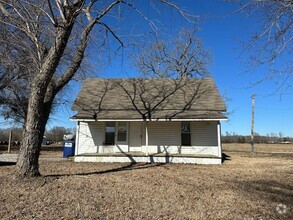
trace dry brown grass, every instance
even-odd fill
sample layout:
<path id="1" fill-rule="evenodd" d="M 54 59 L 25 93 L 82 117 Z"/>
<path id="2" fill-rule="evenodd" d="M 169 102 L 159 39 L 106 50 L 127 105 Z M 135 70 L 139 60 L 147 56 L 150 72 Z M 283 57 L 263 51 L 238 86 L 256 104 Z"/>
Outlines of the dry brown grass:
<path id="1" fill-rule="evenodd" d="M 40 161 L 40 170 L 44 177 L 33 179 L 21 180 L 13 177 L 14 166 L 0 166 L 0 219 L 116 219 L 264 219 L 292 219 L 293 209 L 292 157 L 293 145 L 268 146 L 262 145 L 256 146 L 256 158 L 249 158 L 249 145 L 224 145 L 224 153 L 230 156 L 230 160 L 226 160 L 223 165 L 194 165 L 172 164 L 140 164 L 132 165 L 128 164 L 74 163 L 70 161 L 51 162 L 45 161 Z M 276 210 L 277 204 L 285 204 L 287 209 L 285 214 L 279 214 Z"/>

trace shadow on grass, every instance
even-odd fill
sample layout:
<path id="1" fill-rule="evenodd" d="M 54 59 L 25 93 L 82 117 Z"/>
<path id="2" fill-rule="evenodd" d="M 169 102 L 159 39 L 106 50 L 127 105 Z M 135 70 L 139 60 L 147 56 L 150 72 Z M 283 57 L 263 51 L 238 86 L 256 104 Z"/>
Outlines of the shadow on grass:
<path id="1" fill-rule="evenodd" d="M 16 162 L 11 162 L 1 161 L 0 164 L 0 166 L 9 166 L 16 165 Z"/>
<path id="2" fill-rule="evenodd" d="M 238 189 L 242 188 L 244 193 L 248 193 L 247 197 L 262 198 L 265 200 L 272 201 L 276 203 L 282 203 L 288 206 L 288 205 L 292 205 L 293 189 L 293 185 L 289 183 L 281 182 L 273 180 L 257 180 L 253 181 L 238 181 L 234 182 L 238 185 Z"/>
<path id="3" fill-rule="evenodd" d="M 157 164 L 151 163 L 131 163 L 127 165 L 120 167 L 107 170 L 100 171 L 88 172 L 72 174 L 56 174 L 44 175 L 44 177 L 56 177 L 75 176 L 82 176 L 98 174 L 98 175 L 102 174 L 113 173 L 124 171 L 128 171 L 135 170 L 144 169 L 161 166 L 166 165 L 166 163 L 155 163 Z"/>
<path id="4" fill-rule="evenodd" d="M 223 163 L 228 160 L 231 160 L 231 157 L 228 155 L 224 153 L 222 153 L 222 163 Z"/>

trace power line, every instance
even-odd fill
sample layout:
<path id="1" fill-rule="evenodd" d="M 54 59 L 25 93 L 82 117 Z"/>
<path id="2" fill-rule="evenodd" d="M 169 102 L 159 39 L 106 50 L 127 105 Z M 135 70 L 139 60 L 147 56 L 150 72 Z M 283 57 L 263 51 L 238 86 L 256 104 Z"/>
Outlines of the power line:
<path id="1" fill-rule="evenodd" d="M 255 109 L 259 109 L 272 110 L 283 110 L 288 111 L 286 110 L 291 111 L 293 110 L 293 108 L 274 108 L 262 107 L 258 107 Z"/>
<path id="2" fill-rule="evenodd" d="M 256 96 L 266 97 L 275 96 L 280 96 L 281 97 L 282 96 L 293 95 L 293 93 L 280 93 L 274 94 L 266 93 L 268 94 L 262 93 L 257 93 Z"/>

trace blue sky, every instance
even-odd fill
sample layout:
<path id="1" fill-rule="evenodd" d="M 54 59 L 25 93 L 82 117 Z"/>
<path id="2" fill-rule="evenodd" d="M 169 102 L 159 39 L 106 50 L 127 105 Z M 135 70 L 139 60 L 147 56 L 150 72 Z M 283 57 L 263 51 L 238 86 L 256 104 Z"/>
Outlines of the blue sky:
<path id="1" fill-rule="evenodd" d="M 203 1 L 192 1 L 184 0 L 180 2 L 181 6 L 194 14 L 199 15 L 199 28 L 201 29 L 198 35 L 203 41 L 205 48 L 210 50 L 213 58 L 213 65 L 209 68 L 219 89 L 221 94 L 229 98 L 227 103 L 228 111 L 232 112 L 229 116 L 229 120 L 222 123 L 222 134 L 229 132 L 234 132 L 241 135 L 249 135 L 251 123 L 251 95 L 256 93 L 255 106 L 255 131 L 263 135 L 282 132 L 284 136 L 289 136 L 293 137 L 293 104 L 292 100 L 293 96 L 293 88 L 288 88 L 282 96 L 274 93 L 278 87 L 274 81 L 265 81 L 251 88 L 249 83 L 253 83 L 261 79 L 269 69 L 263 68 L 247 73 L 244 63 L 245 57 L 240 55 L 243 48 L 239 42 L 248 40 L 251 33 L 255 33 L 259 25 L 254 17 L 247 17 L 243 14 L 230 14 L 240 6 L 240 5 L 217 0 Z M 136 70 L 131 67 L 124 57 L 117 56 L 110 65 L 101 67 L 94 65 L 96 75 L 100 77 L 128 77 L 137 75 Z M 160 29 L 170 36 L 175 35 L 182 26 L 189 27 L 193 26 L 187 23 L 174 12 L 166 12 L 164 8 L 162 15 L 160 15 Z M 48 125 L 49 129 L 55 126 L 74 127 L 76 122 L 70 122 L 69 119 L 74 113 L 67 107 L 60 107 L 52 117 Z M 70 93 L 70 99 L 74 99 L 80 88 L 80 83 L 71 83 Z M 137 20 L 135 27 L 142 30 L 148 28 L 146 22 Z M 154 16 L 148 6 L 142 6 L 150 18 Z"/>

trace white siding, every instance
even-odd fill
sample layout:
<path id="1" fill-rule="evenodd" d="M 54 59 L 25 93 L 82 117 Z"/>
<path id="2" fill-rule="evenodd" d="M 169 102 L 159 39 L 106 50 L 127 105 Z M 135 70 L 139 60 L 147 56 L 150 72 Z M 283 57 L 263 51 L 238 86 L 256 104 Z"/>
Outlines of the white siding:
<path id="1" fill-rule="evenodd" d="M 191 122 L 191 146 L 181 146 L 181 122 L 169 122 L 171 121 L 164 122 L 150 121 L 148 124 L 148 130 L 149 142 L 148 149 L 146 149 L 145 142 L 145 123 L 141 122 L 129 122 L 128 130 L 129 134 L 129 144 L 133 144 L 128 146 L 128 144 L 112 146 L 103 146 L 105 131 L 104 127 L 106 122 L 80 122 L 79 134 L 77 143 L 78 147 L 76 154 L 88 153 L 117 152 L 139 151 L 153 153 L 167 152 L 171 153 L 194 154 L 203 154 L 218 155 L 219 153 L 218 141 L 217 122 L 211 121 L 195 122 Z M 138 128 L 140 127 L 139 124 L 141 124 L 142 136 L 142 140 L 140 140 Z M 139 142 L 143 142 L 141 147 L 132 145 Z M 135 149 L 129 146 L 135 147 Z"/>
<path id="2" fill-rule="evenodd" d="M 213 121 L 205 121 L 201 122 L 191 122 L 191 145 L 194 146 L 218 146 L 217 127 L 217 122 Z"/>
<path id="3" fill-rule="evenodd" d="M 218 156 L 218 152 L 219 150 L 217 146 L 190 146 L 188 147 L 181 147 L 180 149 L 180 153 L 183 154 L 196 154 L 213 155 Z"/>
<path id="4" fill-rule="evenodd" d="M 78 145 L 77 154 L 88 153 L 95 153 L 99 152 L 97 147 L 102 145 L 104 140 L 104 123 L 102 122 L 80 122 Z"/>
<path id="5" fill-rule="evenodd" d="M 85 153 L 102 153 L 121 152 L 128 152 L 128 145 L 126 144 L 119 144 L 115 146 L 103 146 L 105 139 L 105 122 L 80 122 L 80 125 L 78 138 L 78 149 L 75 151 L 77 155 Z"/>
<path id="6" fill-rule="evenodd" d="M 167 152 L 174 153 L 178 152 L 178 148 L 180 145 L 181 139 L 180 126 L 180 122 L 161 122 L 151 121 L 149 122 L 148 123 L 148 129 L 149 143 L 148 150 L 146 150 L 145 145 L 145 128 L 144 126 L 143 133 L 143 145 L 144 143 L 143 151 L 147 151 L 151 153 L 160 152 Z"/>
<path id="7" fill-rule="evenodd" d="M 178 145 L 179 146 L 181 141 L 180 126 L 180 122 L 149 122 L 148 124 L 149 138 L 149 145 L 171 146 L 173 145 L 177 146 Z"/>
<path id="8" fill-rule="evenodd" d="M 129 141 L 130 151 L 141 151 L 142 139 L 142 122 L 130 122 L 129 125 Z"/>

